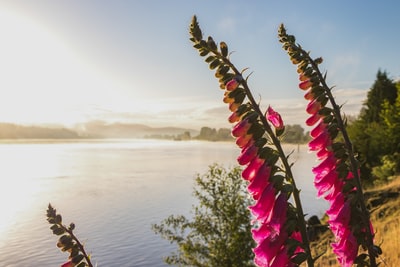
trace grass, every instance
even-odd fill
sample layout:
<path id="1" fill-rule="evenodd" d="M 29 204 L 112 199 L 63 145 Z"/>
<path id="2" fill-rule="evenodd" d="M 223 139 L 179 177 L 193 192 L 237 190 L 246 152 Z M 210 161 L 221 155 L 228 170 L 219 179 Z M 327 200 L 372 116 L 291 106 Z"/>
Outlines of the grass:
<path id="1" fill-rule="evenodd" d="M 387 184 L 367 191 L 366 190 L 365 195 L 368 206 L 371 211 L 371 219 L 375 232 L 375 244 L 381 246 L 383 253 L 377 260 L 380 266 L 400 266 L 400 176 Z M 335 266 L 340 266 L 337 262 L 336 257 L 333 253 L 330 244 L 335 241 L 331 232 L 327 231 L 311 244 L 315 256 L 322 253 L 324 254 L 317 260 L 315 265 L 316 267 Z M 322 218 L 322 222 L 326 222 L 326 218 Z"/>

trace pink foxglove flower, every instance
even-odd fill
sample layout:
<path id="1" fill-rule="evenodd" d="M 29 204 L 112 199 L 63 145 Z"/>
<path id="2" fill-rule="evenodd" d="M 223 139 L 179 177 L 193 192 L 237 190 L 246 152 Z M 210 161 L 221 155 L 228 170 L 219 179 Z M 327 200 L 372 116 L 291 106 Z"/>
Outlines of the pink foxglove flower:
<path id="1" fill-rule="evenodd" d="M 241 154 L 238 156 L 237 160 L 240 165 L 245 165 L 249 163 L 250 161 L 256 157 L 259 149 L 256 145 L 250 145 L 252 146 L 248 146 L 243 149 Z"/>
<path id="2" fill-rule="evenodd" d="M 306 80 L 299 83 L 299 88 L 303 90 L 308 90 L 313 84 L 310 80 Z"/>
<path id="3" fill-rule="evenodd" d="M 233 91 L 239 86 L 239 82 L 235 79 L 230 80 L 229 82 L 227 82 L 225 87 L 227 91 Z"/>
<path id="4" fill-rule="evenodd" d="M 235 137 L 237 137 L 245 135 L 251 126 L 251 123 L 250 123 L 248 118 L 246 118 L 236 124 L 233 128 L 231 134 Z"/>
<path id="5" fill-rule="evenodd" d="M 259 169 L 253 180 L 249 183 L 248 188 L 247 188 L 249 193 L 253 196 L 253 199 L 257 200 L 266 187 L 269 183 L 269 180 L 271 169 L 267 164 L 263 164 Z"/>
<path id="6" fill-rule="evenodd" d="M 73 267 L 76 265 L 71 262 L 73 261 L 69 261 L 65 262 L 65 263 L 60 266 L 62 267 Z"/>
<path id="7" fill-rule="evenodd" d="M 243 179 L 244 179 L 251 182 L 257 174 L 261 166 L 264 164 L 265 160 L 266 159 L 264 159 L 257 157 L 251 161 L 243 171 L 242 174 Z"/>
<path id="8" fill-rule="evenodd" d="M 284 128 L 284 124 L 282 119 L 279 113 L 274 110 L 269 106 L 267 110 L 267 118 L 272 124 L 276 129 L 280 130 Z"/>
<path id="9" fill-rule="evenodd" d="M 268 219 L 271 215 L 275 201 L 275 196 L 276 190 L 271 182 L 263 191 L 255 204 L 254 205 L 249 207 L 250 210 L 257 220 L 262 222 Z"/>

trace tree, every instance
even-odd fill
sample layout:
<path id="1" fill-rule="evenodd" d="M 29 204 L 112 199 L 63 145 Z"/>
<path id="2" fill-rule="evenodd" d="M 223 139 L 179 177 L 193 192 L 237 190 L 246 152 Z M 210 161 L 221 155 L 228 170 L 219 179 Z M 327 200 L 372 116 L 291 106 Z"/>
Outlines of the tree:
<path id="1" fill-rule="evenodd" d="M 367 100 L 364 102 L 363 107 L 358 118 L 348 126 L 348 133 L 353 142 L 355 150 L 358 154 L 361 165 L 361 171 L 363 179 L 372 181 L 372 169 L 381 165 L 383 156 L 391 154 L 393 147 L 397 147 L 397 143 L 395 143 L 393 137 L 388 137 L 388 128 L 390 124 L 386 123 L 396 118 L 388 118 L 394 116 L 395 103 L 398 95 L 396 85 L 393 81 L 388 78 L 386 72 L 378 71 L 376 80 L 367 95 Z M 398 135 L 396 132 L 394 135 Z"/>
<path id="2" fill-rule="evenodd" d="M 247 198 L 243 180 L 241 178 L 241 169 L 237 167 L 227 170 L 214 163 L 205 175 L 197 176 L 193 194 L 199 200 L 199 204 L 193 207 L 193 218 L 189 219 L 181 215 L 172 215 L 165 219 L 159 224 L 152 225 L 153 230 L 172 243 L 176 243 L 178 247 L 177 251 L 164 259 L 166 263 L 173 265 L 202 267 L 209 266 L 228 266 L 232 267 L 247 266 L 254 266 L 252 248 L 254 244 L 251 234 L 250 213 L 247 207 L 251 200 Z"/>
<path id="3" fill-rule="evenodd" d="M 390 79 L 388 77 L 386 72 L 382 72 L 379 70 L 376 77 L 376 80 L 367 95 L 367 99 L 364 104 L 365 109 L 363 111 L 361 115 L 363 121 L 368 123 L 377 122 L 379 123 L 381 120 L 380 113 L 382 109 L 382 104 L 386 101 L 388 101 L 390 105 L 393 105 L 397 97 L 397 91 L 395 83 Z"/>

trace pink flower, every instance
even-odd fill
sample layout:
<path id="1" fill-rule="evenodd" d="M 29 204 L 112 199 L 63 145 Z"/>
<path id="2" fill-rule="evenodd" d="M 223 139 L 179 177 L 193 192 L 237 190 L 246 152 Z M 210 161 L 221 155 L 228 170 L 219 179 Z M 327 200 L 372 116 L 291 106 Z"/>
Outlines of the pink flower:
<path id="1" fill-rule="evenodd" d="M 311 91 L 313 90 L 310 90 L 306 92 L 304 96 L 305 99 L 308 100 L 313 100 L 315 97 L 313 92 Z"/>
<path id="2" fill-rule="evenodd" d="M 256 157 L 259 149 L 256 145 L 250 145 L 252 146 L 248 146 L 243 149 L 241 154 L 238 156 L 237 160 L 240 165 L 245 165 L 249 163 L 250 161 Z"/>
<path id="3" fill-rule="evenodd" d="M 69 262 L 65 262 L 65 263 L 60 266 L 62 267 L 73 267 L 76 265 L 71 262 L 73 261 L 67 261 Z"/>
<path id="4" fill-rule="evenodd" d="M 252 181 L 256 175 L 262 165 L 264 164 L 265 160 L 258 157 L 255 157 L 249 164 L 242 172 L 242 178 L 248 181 Z"/>
<path id="5" fill-rule="evenodd" d="M 314 114 L 318 112 L 321 108 L 321 103 L 315 99 L 311 101 L 310 101 L 306 108 L 306 112 L 310 114 Z"/>
<path id="6" fill-rule="evenodd" d="M 326 174 L 331 170 L 336 167 L 336 164 L 337 160 L 333 154 L 332 152 L 327 158 L 322 161 L 316 166 L 312 168 L 312 172 L 317 176 L 322 176 Z"/>
<path id="7" fill-rule="evenodd" d="M 321 174 L 317 174 L 314 180 L 314 184 L 317 190 L 317 196 L 320 197 L 330 190 L 333 186 L 335 182 L 338 178 L 338 175 L 335 169 L 331 169 L 328 173 Z"/>
<path id="8" fill-rule="evenodd" d="M 263 191 L 255 204 L 255 205 L 249 207 L 252 213 L 256 218 L 256 220 L 263 222 L 264 221 L 268 219 L 271 215 L 272 211 L 275 201 L 275 193 L 276 191 L 271 182 Z"/>
<path id="9" fill-rule="evenodd" d="M 284 124 L 282 119 L 279 113 L 274 110 L 269 106 L 267 110 L 267 117 L 268 121 L 270 121 L 276 129 L 280 130 L 284 128 Z"/>
<path id="10" fill-rule="evenodd" d="M 356 259 L 358 251 L 358 244 L 356 239 L 349 229 L 347 229 L 347 230 L 344 234 L 338 241 L 338 242 L 332 244 L 332 247 L 334 252 L 337 256 L 339 263 L 344 267 L 349 267 L 353 266 L 354 260 Z"/>
<path id="11" fill-rule="evenodd" d="M 281 235 L 277 235 L 273 233 L 271 233 L 264 238 L 266 239 L 261 240 L 253 251 L 255 255 L 255 259 L 254 260 L 257 265 L 261 267 L 270 267 L 273 260 L 277 255 L 279 251 L 283 249 L 283 245 L 285 240 L 287 239 L 287 234 L 283 231 Z"/>
<path id="12" fill-rule="evenodd" d="M 313 85 L 311 81 L 309 79 L 304 81 L 303 81 L 299 83 L 299 88 L 303 90 L 307 90 L 308 89 Z"/>
<path id="13" fill-rule="evenodd" d="M 236 113 L 238 112 L 234 112 L 229 116 L 228 121 L 231 123 L 237 122 L 239 121 L 241 116 Z"/>
<path id="14" fill-rule="evenodd" d="M 245 135 L 239 136 L 236 140 L 236 145 L 240 148 L 244 148 L 246 146 L 252 145 L 254 143 L 254 139 L 252 139 L 253 135 L 251 134 L 247 134 Z"/>
<path id="15" fill-rule="evenodd" d="M 225 86 L 226 90 L 229 91 L 233 91 L 239 86 L 239 82 L 235 79 L 231 79 L 233 80 L 228 81 Z"/>
<path id="16" fill-rule="evenodd" d="M 319 135 L 309 142 L 308 146 L 311 151 L 318 151 L 325 148 L 330 145 L 331 145 L 332 141 L 328 131 L 326 130 L 324 131 L 322 131 Z"/>
<path id="17" fill-rule="evenodd" d="M 229 110 L 232 112 L 236 112 L 241 104 L 242 103 L 238 103 L 234 102 L 232 103 L 230 103 L 229 106 Z"/>
<path id="18" fill-rule="evenodd" d="M 250 123 L 248 118 L 247 118 L 239 122 L 233 127 L 232 131 L 232 135 L 235 137 L 237 137 L 245 135 L 251 126 L 252 124 Z"/>
<path id="19" fill-rule="evenodd" d="M 306 120 L 306 124 L 309 126 L 313 126 L 316 123 L 321 119 L 321 115 L 320 115 L 317 113 L 314 114 Z"/>
<path id="20" fill-rule="evenodd" d="M 264 190 L 269 183 L 269 180 L 271 169 L 267 164 L 263 164 L 259 169 L 253 180 L 252 180 L 248 186 L 248 191 L 253 197 L 256 201 L 258 199 L 260 195 Z"/>

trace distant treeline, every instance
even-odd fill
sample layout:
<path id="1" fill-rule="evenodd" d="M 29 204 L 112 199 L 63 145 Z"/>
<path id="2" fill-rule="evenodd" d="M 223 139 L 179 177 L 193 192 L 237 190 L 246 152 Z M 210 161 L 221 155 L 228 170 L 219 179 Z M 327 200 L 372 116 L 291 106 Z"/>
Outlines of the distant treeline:
<path id="1" fill-rule="evenodd" d="M 51 127 L 41 126 L 27 126 L 8 123 L 0 123 L 0 139 L 70 139 L 93 138 L 144 138 L 174 140 L 194 140 L 217 141 L 232 141 L 234 140 L 231 134 L 231 129 L 225 128 L 215 129 L 217 128 L 202 127 L 199 132 L 194 130 L 190 131 L 182 128 L 152 128 L 144 125 L 128 124 L 115 124 L 107 125 L 97 124 L 93 127 L 93 123 L 85 125 L 85 132 L 78 131 L 58 126 Z M 282 140 L 287 143 L 303 143 L 309 140 L 308 133 L 304 133 L 304 129 L 299 125 L 286 125 L 285 135 Z M 149 132 L 155 132 L 148 135 Z"/>
<path id="2" fill-rule="evenodd" d="M 64 139 L 81 138 L 75 131 L 65 128 L 60 127 L 56 128 L 53 128 L 41 126 L 26 126 L 18 125 L 10 123 L 0 123 L 0 139 Z"/>
<path id="3" fill-rule="evenodd" d="M 233 141 L 234 139 L 231 134 L 231 129 L 225 128 L 221 128 L 219 129 L 207 127 L 202 127 L 199 134 L 196 136 L 191 136 L 190 132 L 186 131 L 184 133 L 176 135 L 157 135 L 147 136 L 147 138 L 172 139 L 177 140 L 194 140 L 217 141 Z M 295 124 L 296 125 L 285 125 L 285 133 L 283 137 L 283 142 L 288 143 L 294 143 L 296 144 L 301 143 L 305 143 L 310 140 L 309 133 L 307 132 L 305 133 L 303 128 L 299 125 Z"/>

